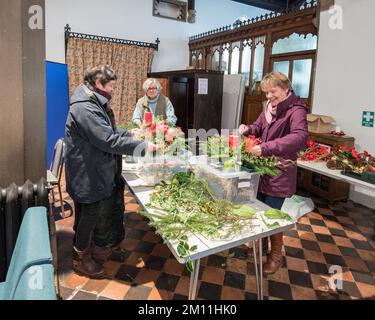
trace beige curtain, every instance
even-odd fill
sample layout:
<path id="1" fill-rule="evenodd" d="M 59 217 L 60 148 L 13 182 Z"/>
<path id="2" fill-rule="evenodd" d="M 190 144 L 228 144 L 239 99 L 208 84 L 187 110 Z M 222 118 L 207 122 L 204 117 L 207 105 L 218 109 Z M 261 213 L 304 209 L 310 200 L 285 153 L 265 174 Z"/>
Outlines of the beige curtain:
<path id="1" fill-rule="evenodd" d="M 115 113 L 117 124 L 123 124 L 131 121 L 136 102 L 141 92 L 142 83 L 147 77 L 147 73 L 150 72 L 155 49 L 121 44 L 81 39 L 70 38 L 68 42 L 67 55 L 67 61 L 69 73 L 69 90 L 71 95 L 77 86 L 83 82 L 84 72 L 91 67 L 101 64 L 108 65 L 115 70 L 118 78 L 111 103 L 111 106 Z"/>

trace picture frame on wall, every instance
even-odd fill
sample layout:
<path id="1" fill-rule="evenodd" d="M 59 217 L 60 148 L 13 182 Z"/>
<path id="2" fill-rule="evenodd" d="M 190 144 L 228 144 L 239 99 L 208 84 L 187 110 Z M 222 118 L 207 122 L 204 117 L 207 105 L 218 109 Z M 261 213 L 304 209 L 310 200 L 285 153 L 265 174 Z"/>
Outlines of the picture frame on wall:
<path id="1" fill-rule="evenodd" d="M 188 2 L 176 0 L 153 0 L 153 16 L 159 17 L 176 20 L 179 21 L 186 22 L 187 18 L 188 8 Z"/>

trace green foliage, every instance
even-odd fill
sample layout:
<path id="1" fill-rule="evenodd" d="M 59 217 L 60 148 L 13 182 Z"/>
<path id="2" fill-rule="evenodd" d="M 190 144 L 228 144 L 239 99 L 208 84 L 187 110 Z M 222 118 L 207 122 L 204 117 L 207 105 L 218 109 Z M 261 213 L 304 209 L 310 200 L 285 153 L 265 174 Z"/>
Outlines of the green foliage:
<path id="1" fill-rule="evenodd" d="M 224 164 L 224 169 L 229 170 L 233 168 L 237 158 L 242 161 L 242 167 L 248 169 L 248 170 L 257 172 L 261 175 L 266 175 L 277 176 L 283 172 L 276 167 L 280 164 L 276 156 L 272 156 L 268 157 L 256 156 L 246 151 L 246 144 L 244 140 L 240 141 L 239 147 L 241 151 L 237 155 L 234 149 L 229 147 L 229 138 L 225 136 L 215 136 L 208 139 L 206 144 L 207 150 L 207 155 L 212 159 L 216 159 Z"/>
<path id="2" fill-rule="evenodd" d="M 278 159 L 274 156 L 267 157 L 255 156 L 251 153 L 243 152 L 242 155 L 242 166 L 244 167 L 252 170 L 259 173 L 261 175 L 279 176 L 282 172 L 277 167 L 278 163 Z"/>
<path id="3" fill-rule="evenodd" d="M 145 207 L 152 209 L 152 213 L 142 212 L 143 215 L 151 219 L 150 225 L 156 229 L 156 233 L 160 234 L 165 241 L 178 241 L 178 254 L 182 257 L 190 257 L 191 253 L 197 249 L 196 246 L 190 247 L 187 243 L 187 235 L 194 233 L 201 234 L 208 237 L 219 239 L 227 239 L 239 233 L 245 225 L 251 223 L 251 219 L 255 217 L 255 210 L 246 206 L 236 206 L 230 201 L 215 198 L 212 194 L 205 180 L 197 179 L 192 171 L 187 173 L 178 173 L 168 182 L 163 182 L 156 186 L 156 192 L 150 196 L 150 202 Z"/>
<path id="4" fill-rule="evenodd" d="M 286 213 L 282 211 L 277 209 L 272 208 L 268 210 L 263 215 L 269 219 L 281 219 L 289 221 L 293 221 L 291 217 Z"/>
<path id="5" fill-rule="evenodd" d="M 137 128 L 138 128 L 138 126 L 132 122 L 130 122 L 126 123 L 118 124 L 117 126 L 122 129 L 126 131 L 131 130 Z"/>

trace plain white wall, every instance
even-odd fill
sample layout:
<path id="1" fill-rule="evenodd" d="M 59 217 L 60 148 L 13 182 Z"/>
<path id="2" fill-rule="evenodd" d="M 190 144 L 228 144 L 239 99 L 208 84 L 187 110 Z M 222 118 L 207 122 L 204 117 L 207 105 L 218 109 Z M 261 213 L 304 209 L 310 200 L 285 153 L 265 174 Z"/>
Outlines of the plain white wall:
<path id="1" fill-rule="evenodd" d="M 322 13 L 319 32 L 317 63 L 314 100 L 312 109 L 313 113 L 330 115 L 334 117 L 338 126 L 342 128 L 348 135 L 356 138 L 356 148 L 362 151 L 366 150 L 375 155 L 375 128 L 362 127 L 362 111 L 375 111 L 375 43 L 374 39 L 375 23 L 373 16 L 375 9 L 375 0 L 336 0 L 335 4 L 341 7 L 343 15 L 343 30 L 334 30 L 330 28 L 330 23 L 334 22 L 337 11 L 331 12 L 327 11 Z M 375 209 L 375 193 L 358 187 L 351 187 L 350 198 L 354 201 Z"/>
<path id="2" fill-rule="evenodd" d="M 158 71 L 184 69 L 188 65 L 189 59 L 188 42 L 190 36 L 233 23 L 240 16 L 245 15 L 250 18 L 255 17 L 268 11 L 227 0 L 196 0 L 196 22 L 192 24 L 152 16 L 152 0 L 112 0 L 108 1 L 98 0 L 46 0 L 46 54 L 47 60 L 61 63 L 65 63 L 64 39 L 64 27 L 67 23 L 72 27 L 72 31 L 118 38 L 148 42 L 154 42 L 158 36 L 161 42 L 153 62 L 152 71 Z"/>
<path id="3" fill-rule="evenodd" d="M 337 124 L 347 135 L 355 137 L 357 148 L 375 154 L 375 128 L 362 127 L 362 111 L 375 111 L 375 43 L 374 39 L 375 23 L 373 16 L 375 9 L 375 0 L 336 0 L 335 3 L 343 9 L 343 30 L 332 30 L 328 23 L 334 19 L 333 13 L 326 11 L 321 14 L 318 49 L 314 99 L 312 113 L 331 115 L 335 118 Z"/>

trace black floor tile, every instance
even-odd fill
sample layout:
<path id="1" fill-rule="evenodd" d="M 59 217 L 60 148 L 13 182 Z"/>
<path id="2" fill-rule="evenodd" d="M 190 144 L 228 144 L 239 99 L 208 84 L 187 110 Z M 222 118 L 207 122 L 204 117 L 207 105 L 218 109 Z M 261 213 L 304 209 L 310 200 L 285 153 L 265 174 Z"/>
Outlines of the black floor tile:
<path id="1" fill-rule="evenodd" d="M 146 266 L 147 268 L 159 271 L 163 269 L 164 266 L 167 259 L 166 258 L 153 256 L 152 255 L 147 259 L 146 264 Z"/>
<path id="2" fill-rule="evenodd" d="M 245 283 L 246 279 L 244 274 L 242 274 L 234 272 L 226 271 L 224 277 L 224 285 L 231 287 L 236 288 L 243 290 L 245 289 Z"/>
<path id="3" fill-rule="evenodd" d="M 362 298 L 360 291 L 359 291 L 357 286 L 355 283 L 346 281 L 343 281 L 342 284 L 342 289 L 340 289 L 338 288 L 337 290 L 339 294 L 345 294 L 352 297 Z"/>
<path id="4" fill-rule="evenodd" d="M 113 252 L 110 257 L 109 260 L 110 260 L 122 263 L 123 261 L 124 263 L 129 256 L 130 256 L 131 252 L 127 251 L 125 252 Z"/>
<path id="5" fill-rule="evenodd" d="M 292 270 L 288 270 L 290 282 L 291 284 L 298 285 L 302 287 L 313 288 L 313 285 L 311 279 L 310 274 L 302 272 Z"/>
<path id="6" fill-rule="evenodd" d="M 169 291 L 174 292 L 180 278 L 179 276 L 171 275 L 166 273 L 162 273 L 157 280 L 155 285 L 157 289 L 165 290 Z"/>
<path id="7" fill-rule="evenodd" d="M 106 297 L 100 296 L 100 298 L 99 296 L 97 300 L 107 300 L 108 302 L 108 300 L 112 301 L 114 300 Z"/>
<path id="8" fill-rule="evenodd" d="M 132 287 L 131 287 L 124 297 L 124 300 L 147 300 L 148 297 L 151 292 L 152 288 L 141 285 L 138 286 Z"/>
<path id="9" fill-rule="evenodd" d="M 301 231 L 312 232 L 313 232 L 313 230 L 311 226 L 312 225 L 297 223 L 297 229 Z"/>
<path id="10" fill-rule="evenodd" d="M 257 294 L 248 292 L 245 292 L 245 300 L 258 300 Z"/>
<path id="11" fill-rule="evenodd" d="M 321 252 L 321 250 L 317 242 L 308 240 L 301 239 L 301 243 L 303 247 L 303 248 L 314 251 Z"/>
<path id="12" fill-rule="evenodd" d="M 283 236 L 288 236 L 290 237 L 299 239 L 299 235 L 297 231 L 298 230 L 288 230 L 283 233 L 285 235 Z"/>
<path id="13" fill-rule="evenodd" d="M 337 265 L 343 267 L 347 266 L 342 256 L 335 255 L 333 254 L 323 253 L 324 256 L 327 263 L 327 264 L 332 265 Z"/>
<path id="14" fill-rule="evenodd" d="M 94 294 L 82 291 L 80 291 L 71 299 L 74 300 L 95 300 L 97 299 L 97 295 L 94 295 Z"/>
<path id="15" fill-rule="evenodd" d="M 348 230 L 356 232 L 361 233 L 361 232 L 358 227 L 354 224 L 339 223 L 345 228 L 343 229 Z"/>
<path id="16" fill-rule="evenodd" d="M 362 233 L 365 238 L 369 241 L 369 240 L 374 241 L 375 241 L 375 234 L 372 234 Z"/>
<path id="17" fill-rule="evenodd" d="M 331 234 L 332 235 L 334 236 L 347 237 L 346 233 L 345 232 L 345 231 L 338 229 L 333 228 L 329 228 L 329 230 Z"/>
<path id="18" fill-rule="evenodd" d="M 226 265 L 226 257 L 221 256 L 217 255 L 212 255 L 208 257 L 207 265 L 219 268 L 225 269 Z"/>
<path id="19" fill-rule="evenodd" d="M 364 261 L 368 268 L 370 272 L 375 273 L 375 261 L 368 261 L 364 260 Z"/>
<path id="20" fill-rule="evenodd" d="M 209 283 L 205 282 L 202 281 L 198 292 L 198 298 L 200 298 L 208 300 L 220 300 L 221 298 L 221 291 L 222 287 L 219 285 Z"/>
<path id="21" fill-rule="evenodd" d="M 375 280 L 373 276 L 369 273 L 366 273 L 358 271 L 351 271 L 352 275 L 356 282 L 364 283 L 367 284 L 375 286 Z"/>
<path id="22" fill-rule="evenodd" d="M 328 275 L 328 269 L 326 265 L 324 264 L 310 261 L 306 261 L 309 269 L 310 273 L 315 274 L 324 275 Z"/>
<path id="23" fill-rule="evenodd" d="M 330 220 L 328 221 L 338 222 L 338 218 L 332 215 L 327 215 L 323 214 L 324 218 L 324 220 Z"/>
<path id="24" fill-rule="evenodd" d="M 290 285 L 278 282 L 273 281 L 269 281 L 269 296 L 271 297 L 275 297 L 281 299 L 289 300 L 293 300 L 292 292 L 291 289 Z"/>
<path id="25" fill-rule="evenodd" d="M 117 279 L 128 282 L 132 284 L 135 284 L 135 279 L 140 269 L 139 269 L 135 267 L 123 264 L 120 268 L 115 277 Z"/>
<path id="26" fill-rule="evenodd" d="M 338 246 L 338 247 L 340 250 L 343 256 L 347 256 L 356 258 L 360 258 L 359 254 L 358 253 L 355 249 L 347 247 Z"/>
<path id="27" fill-rule="evenodd" d="M 355 248 L 363 250 L 366 250 L 373 251 L 373 249 L 369 242 L 365 241 L 361 241 L 353 239 L 351 239 L 351 241 L 355 247 Z"/>
<path id="28" fill-rule="evenodd" d="M 284 246 L 286 255 L 287 256 L 301 259 L 305 259 L 303 251 L 303 249 L 297 248 L 286 246 Z"/>
<path id="29" fill-rule="evenodd" d="M 332 236 L 327 235 L 323 234 L 315 233 L 315 235 L 318 241 L 332 244 L 335 244 L 335 242 L 333 238 L 332 237 Z"/>
<path id="30" fill-rule="evenodd" d="M 324 221 L 324 220 L 315 219 L 311 218 L 309 218 L 311 224 L 317 226 L 321 226 L 325 227 L 326 225 Z"/>
<path id="31" fill-rule="evenodd" d="M 73 294 L 74 290 L 72 289 L 61 286 L 60 287 L 60 297 L 64 300 L 65 300 L 71 296 Z"/>
<path id="32" fill-rule="evenodd" d="M 143 240 L 139 242 L 136 247 L 135 250 L 137 252 L 149 254 L 152 252 L 155 246 L 155 243 L 144 241 Z"/>

